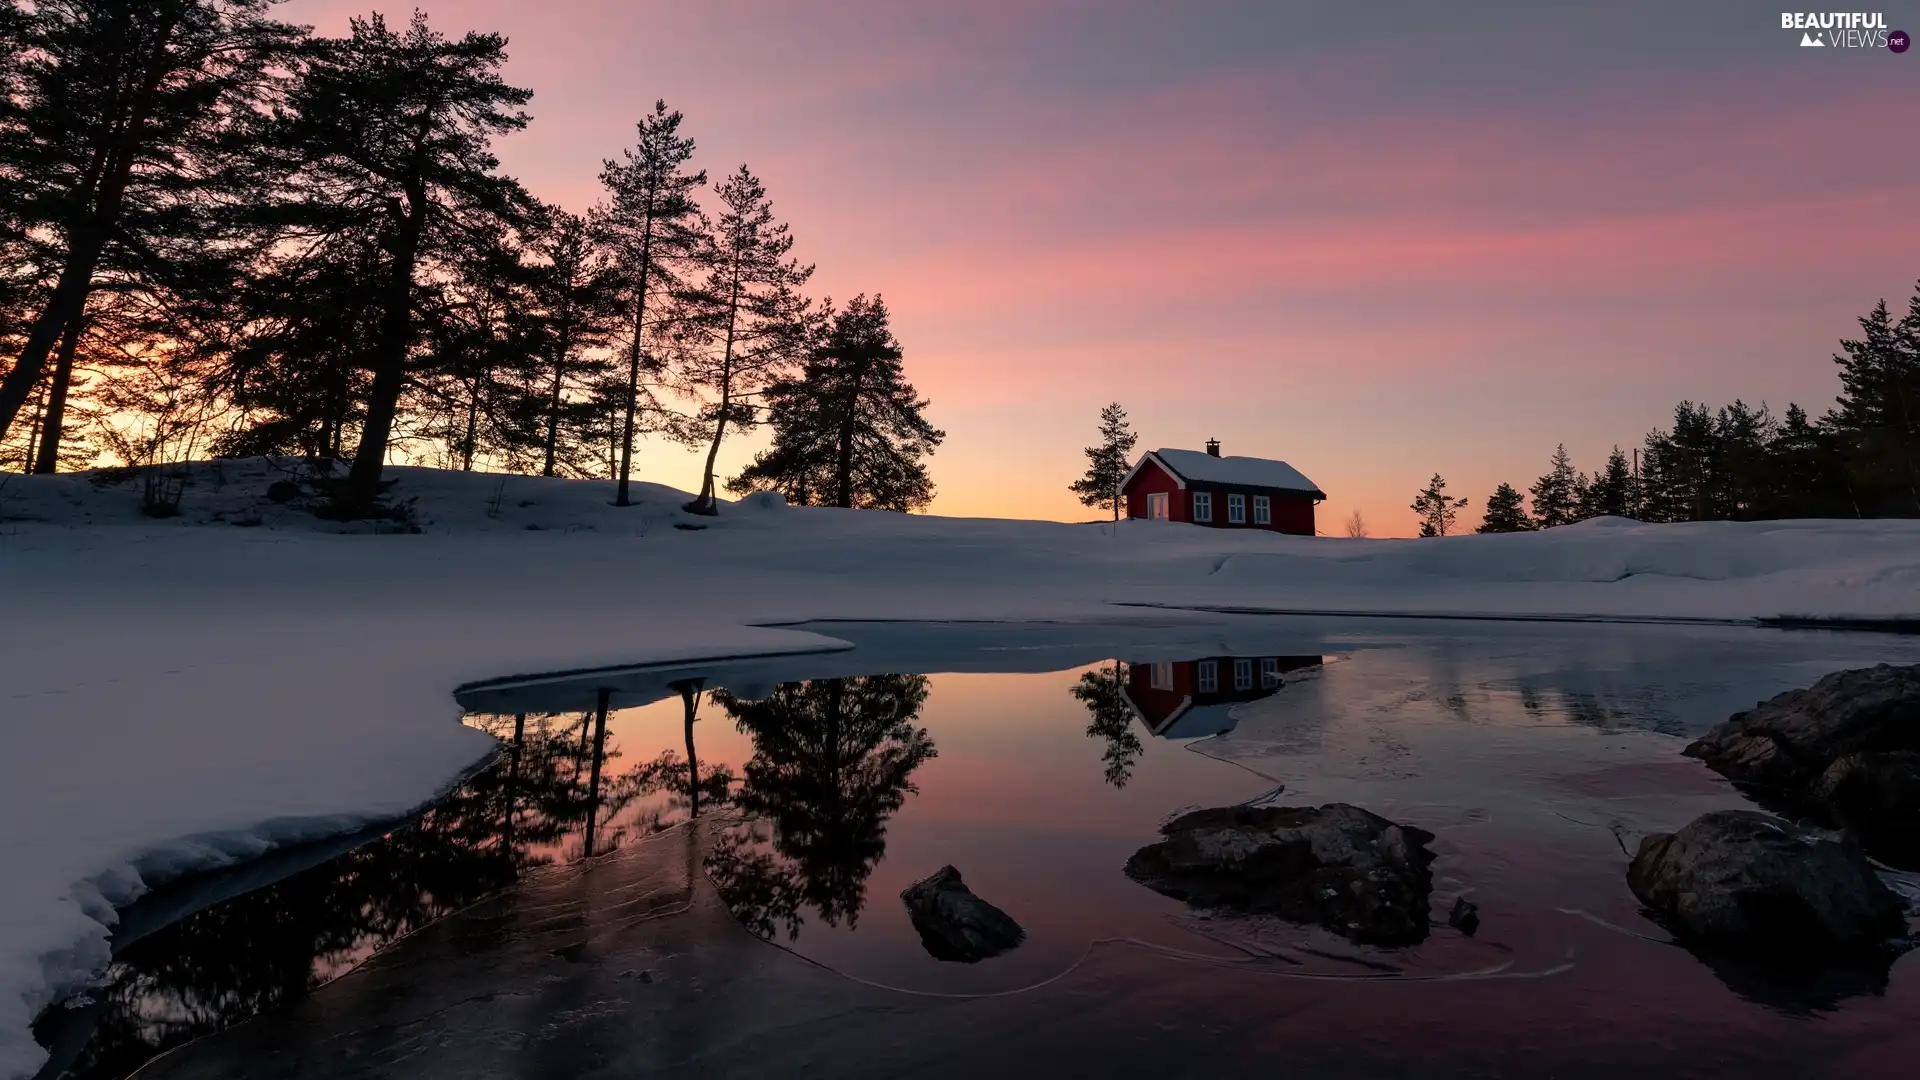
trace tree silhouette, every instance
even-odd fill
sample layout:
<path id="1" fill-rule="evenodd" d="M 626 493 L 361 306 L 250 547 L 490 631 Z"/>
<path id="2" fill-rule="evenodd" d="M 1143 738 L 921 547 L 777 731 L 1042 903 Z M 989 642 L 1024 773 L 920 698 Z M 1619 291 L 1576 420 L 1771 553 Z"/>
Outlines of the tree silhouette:
<path id="1" fill-rule="evenodd" d="M 1069 692 L 1086 707 L 1092 718 L 1086 733 L 1088 737 L 1106 740 L 1106 746 L 1103 752 L 1105 782 L 1116 788 L 1123 788 L 1131 778 L 1133 767 L 1145 748 L 1133 724 L 1133 712 L 1125 697 L 1126 671 L 1122 662 L 1115 661 L 1111 670 L 1097 670 L 1084 673 Z"/>
<path id="2" fill-rule="evenodd" d="M 1499 533 L 1529 531 L 1535 527 L 1525 508 L 1524 496 L 1508 483 L 1502 482 L 1488 499 L 1482 523 L 1476 531 L 1480 533 Z"/>
<path id="3" fill-rule="evenodd" d="M 1099 431 L 1100 444 L 1084 450 L 1089 460 L 1088 472 L 1071 484 L 1070 488 L 1085 506 L 1110 509 L 1115 521 L 1119 519 L 1123 501 L 1120 487 L 1131 467 L 1131 453 L 1139 437 L 1130 428 L 1125 410 L 1117 401 L 1102 409 Z"/>
<path id="4" fill-rule="evenodd" d="M 928 679 L 913 675 L 880 675 L 784 684 L 762 701 L 745 701 L 722 689 L 711 696 L 754 742 L 755 754 L 746 764 L 732 804 L 752 820 L 743 829 L 763 828 L 770 851 L 760 848 L 751 835 L 717 839 L 707 867 L 723 897 L 749 927 L 769 937 L 773 921 L 785 922 L 790 938 L 798 935 L 801 908 L 811 908 L 827 926 L 854 925 L 864 904 L 865 882 L 884 854 L 887 822 L 915 790 L 910 774 L 937 751 L 926 729 L 913 725 L 928 696 Z"/>
<path id="5" fill-rule="evenodd" d="M 1437 472 L 1409 507 L 1421 517 L 1420 536 L 1425 537 L 1445 537 L 1454 526 L 1458 510 L 1467 506 L 1468 500 L 1464 497 L 1450 497 L 1445 494 L 1446 482 Z"/>

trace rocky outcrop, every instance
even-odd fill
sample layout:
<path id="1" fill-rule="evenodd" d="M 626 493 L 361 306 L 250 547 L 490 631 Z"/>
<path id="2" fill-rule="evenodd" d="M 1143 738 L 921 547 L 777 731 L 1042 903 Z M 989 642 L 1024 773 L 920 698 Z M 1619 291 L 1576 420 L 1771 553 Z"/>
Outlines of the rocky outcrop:
<path id="1" fill-rule="evenodd" d="M 1356 941 L 1392 945 L 1418 943 L 1428 935 L 1432 853 L 1427 849 L 1434 836 L 1422 829 L 1400 825 L 1355 806 L 1337 803 L 1318 807 L 1225 807 L 1191 812 L 1163 826 L 1164 840 L 1140 849 L 1126 862 L 1126 874 L 1149 887 L 1195 906 L 1272 915 L 1293 921 L 1321 925 Z"/>
<path id="2" fill-rule="evenodd" d="M 1675 833 L 1644 837 L 1627 873 L 1633 894 L 1681 937 L 1751 951 L 1797 956 L 1866 951 L 1906 935 L 1905 917 L 1898 896 L 1876 875 L 1861 849 L 1846 839 L 1802 828 L 1760 812 L 1736 810 L 1706 813 Z"/>
<path id="3" fill-rule="evenodd" d="M 1810 790 L 1833 763 L 1846 755 L 1895 751 L 1920 751 L 1920 665 L 1898 667 L 1881 663 L 1877 667 L 1837 672 L 1823 677 L 1809 688 L 1790 690 L 1729 718 L 1686 748 L 1685 754 L 1699 758 L 1734 781 L 1785 790 Z"/>
<path id="4" fill-rule="evenodd" d="M 1808 688 L 1789 691 L 1733 716 L 1687 747 L 1684 753 L 1700 759 L 1768 805 L 1795 815 L 1806 814 L 1858 830 L 1871 847 L 1882 841 L 1896 849 L 1905 846 L 1902 838 L 1920 838 L 1920 666 L 1881 666 L 1829 674 Z M 1875 849 L 1884 857 L 1905 858 Z"/>
<path id="5" fill-rule="evenodd" d="M 901 894 L 913 924 L 929 954 L 939 960 L 972 963 L 1003 953 L 1019 945 L 1026 935 L 1022 927 L 1001 910 L 971 893 L 956 868 L 948 864 L 932 875 L 908 887 Z"/>

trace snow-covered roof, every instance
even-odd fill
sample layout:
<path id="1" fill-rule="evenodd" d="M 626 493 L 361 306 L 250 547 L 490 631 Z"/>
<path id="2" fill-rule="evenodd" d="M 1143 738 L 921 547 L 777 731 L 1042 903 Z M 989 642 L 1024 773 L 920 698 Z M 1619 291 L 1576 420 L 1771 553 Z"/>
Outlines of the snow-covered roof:
<path id="1" fill-rule="evenodd" d="M 1151 454 L 1181 478 L 1191 481 L 1271 488 L 1308 493 L 1324 498 L 1324 494 L 1312 481 L 1283 461 L 1253 457 L 1235 456 L 1215 457 L 1204 452 L 1160 447 Z"/>

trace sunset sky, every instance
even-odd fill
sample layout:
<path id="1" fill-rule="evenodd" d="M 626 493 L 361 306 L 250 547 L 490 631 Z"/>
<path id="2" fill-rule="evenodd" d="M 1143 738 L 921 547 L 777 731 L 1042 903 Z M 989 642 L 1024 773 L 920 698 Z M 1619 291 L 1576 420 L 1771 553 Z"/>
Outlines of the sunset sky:
<path id="1" fill-rule="evenodd" d="M 1083 520 L 1091 516 L 1068 492 L 1102 404 L 1120 399 L 1148 448 L 1223 440 L 1226 452 L 1285 458 L 1330 493 L 1319 522 L 1330 533 L 1357 506 L 1378 535 L 1412 535 L 1410 499 L 1435 470 L 1471 500 L 1469 526 L 1495 482 L 1530 483 L 1562 440 L 1585 470 L 1667 420 L 1676 399 L 1798 401 L 1821 412 L 1837 389 L 1828 355 L 1877 297 L 1903 306 L 1920 272 L 1920 142 L 1912 134 L 1920 51 L 1802 49 L 1775 7 L 1751 3 L 1507 4 L 1200 2 L 637 2 L 626 0 L 421 0 L 440 30 L 495 29 L 510 37 L 510 80 L 534 90 L 532 127 L 499 147 L 507 169 L 542 197 L 582 211 L 597 199 L 599 163 L 632 142 L 634 120 L 657 97 L 685 113 L 700 164 L 716 177 L 745 162 L 763 178 L 822 295 L 885 294 L 914 380 L 949 439 L 932 461 L 937 513 Z M 697 488 L 698 455 L 662 445 L 641 454 L 642 478 Z M 291 0 L 282 16 L 338 33 L 370 0 Z M 1890 28 L 1920 29 L 1920 6 L 1885 12 Z M 749 438 L 722 455 L 729 473 L 758 445 Z"/>

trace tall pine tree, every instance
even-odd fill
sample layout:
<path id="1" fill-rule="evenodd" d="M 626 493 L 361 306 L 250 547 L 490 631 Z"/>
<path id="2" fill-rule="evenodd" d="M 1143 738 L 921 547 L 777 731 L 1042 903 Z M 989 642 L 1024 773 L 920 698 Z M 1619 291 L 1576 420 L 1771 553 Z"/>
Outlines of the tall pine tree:
<path id="1" fill-rule="evenodd" d="M 524 215 L 529 203 L 516 182 L 500 175 L 490 144 L 495 137 L 524 127 L 530 91 L 507 85 L 498 74 L 506 59 L 503 36 L 470 32 L 456 41 L 432 29 L 418 12 L 404 32 L 392 31 L 379 15 L 353 20 L 349 38 L 321 42 L 286 102 L 277 136 L 291 166 L 290 209 L 306 233 L 330 237 L 370 233 L 378 237 L 384 260 L 378 276 L 378 324 L 369 358 L 371 378 L 359 442 L 341 502 L 356 513 L 374 504 L 402 396 L 418 349 L 421 328 L 416 318 L 425 271 L 457 250 L 460 237 L 503 229 Z"/>
<path id="2" fill-rule="evenodd" d="M 1126 412 L 1117 401 L 1102 409 L 1099 429 L 1100 445 L 1084 449 L 1090 463 L 1087 472 L 1069 486 L 1085 506 L 1110 508 L 1115 522 L 1119 519 L 1123 501 L 1120 485 L 1131 467 L 1131 453 L 1137 441 L 1137 434 L 1130 429 Z"/>
<path id="3" fill-rule="evenodd" d="M 798 375 L 771 386 L 766 394 L 773 444 L 726 486 L 738 495 L 768 487 L 781 491 L 794 503 L 902 511 L 925 508 L 934 495 L 924 458 L 934 452 L 946 436 L 923 417 L 927 403 L 904 378 L 901 347 L 890 330 L 888 310 L 878 295 L 870 299 L 861 295 L 830 317 L 830 326 Z"/>
<path id="4" fill-rule="evenodd" d="M 1584 486 L 1580 507 L 1580 517 L 1587 518 L 1602 516 L 1633 517 L 1638 503 L 1637 483 L 1626 454 L 1616 445 L 1612 449 L 1603 470 L 1595 472 Z"/>
<path id="5" fill-rule="evenodd" d="M 596 230 L 613 253 L 619 283 L 628 313 L 627 372 L 621 412 L 615 506 L 629 506 L 633 450 L 643 405 L 642 374 L 658 364 L 646 348 L 655 327 L 648 322 L 651 307 L 678 285 L 680 264 L 700 247 L 699 211 L 692 194 L 707 182 L 706 171 L 688 169 L 695 147 L 693 140 L 679 136 L 682 113 L 668 110 L 663 100 L 657 100 L 652 112 L 637 123 L 637 146 L 624 152 L 624 161 L 606 160 L 601 179 L 610 199 L 595 215 Z"/>
<path id="6" fill-rule="evenodd" d="M 1855 495 L 1874 516 L 1920 516 L 1920 286 L 1916 286 L 1908 314 L 1895 324 L 1883 299 L 1861 322 L 1861 338 L 1842 341 L 1842 354 L 1834 356 L 1843 389 L 1826 421 L 1839 438 Z"/>
<path id="7" fill-rule="evenodd" d="M 549 208 L 529 236 L 536 256 L 530 286 L 536 313 L 534 349 L 544 362 L 536 411 L 539 431 L 540 475 L 559 476 L 565 464 L 577 472 L 596 455 L 597 447 L 583 452 L 585 429 L 592 425 L 589 398 L 593 383 L 612 374 L 601 349 L 610 338 L 620 313 L 614 269 L 595 241 L 585 218 Z"/>
<path id="8" fill-rule="evenodd" d="M 707 515 L 715 512 L 715 470 L 720 448 L 730 425 L 746 427 L 756 422 L 751 399 L 787 373 L 802 356 L 809 334 L 810 304 L 799 292 L 814 270 L 789 256 L 793 241 L 787 225 L 776 221 L 763 184 L 744 166 L 715 186 L 720 210 L 700 255 L 704 279 L 681 296 L 685 317 L 676 331 L 683 345 L 675 377 L 684 390 L 705 402 L 698 418 L 708 442 L 701 491 L 685 509 Z"/>
<path id="9" fill-rule="evenodd" d="M 116 266 L 126 274 L 166 273 L 174 255 L 202 255 L 220 241 L 212 203 L 235 193 L 218 189 L 240 182 L 227 160 L 251 140 L 236 138 L 236 130 L 253 131 L 257 102 L 271 91 L 275 66 L 300 39 L 298 29 L 265 18 L 271 0 L 67 0 L 0 12 L 0 43 L 13 53 L 0 63 L 0 80 L 12 84 L 0 117 L 0 231 L 42 237 L 44 277 L 30 290 L 34 312 L 24 318 L 13 362 L 0 384 L 0 437 L 4 435 L 42 378 L 70 323 L 77 323 L 103 268 Z"/>
<path id="10" fill-rule="evenodd" d="M 1540 529 L 1551 528 L 1579 520 L 1582 478 L 1574 467 L 1564 445 L 1560 444 L 1552 457 L 1550 471 L 1538 479 L 1531 488 L 1534 518 Z"/>

